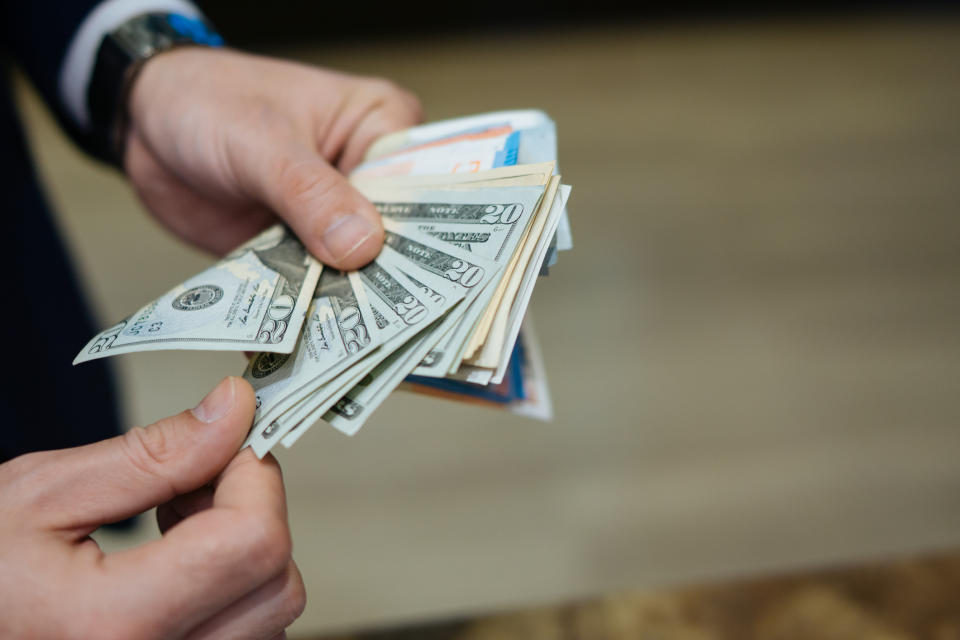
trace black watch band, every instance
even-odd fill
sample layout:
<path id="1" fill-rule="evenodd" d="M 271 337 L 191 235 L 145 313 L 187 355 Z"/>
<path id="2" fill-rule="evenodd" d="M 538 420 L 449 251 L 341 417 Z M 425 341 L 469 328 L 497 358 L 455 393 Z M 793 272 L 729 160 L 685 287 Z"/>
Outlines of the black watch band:
<path id="1" fill-rule="evenodd" d="M 103 38 L 99 47 L 87 94 L 87 101 L 91 122 L 92 133 L 99 155 L 121 168 L 128 120 L 127 105 L 129 91 L 138 72 L 145 62 L 159 53 L 184 45 L 223 46 L 223 39 L 204 19 L 169 13 L 148 13 L 133 18 L 122 24 Z"/>

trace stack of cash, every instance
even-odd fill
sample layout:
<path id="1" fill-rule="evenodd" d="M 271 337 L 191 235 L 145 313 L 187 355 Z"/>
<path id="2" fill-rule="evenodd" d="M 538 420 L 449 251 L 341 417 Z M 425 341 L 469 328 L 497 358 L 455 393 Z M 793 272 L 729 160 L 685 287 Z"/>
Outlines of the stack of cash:
<path id="1" fill-rule="evenodd" d="M 280 441 L 288 447 L 321 419 L 351 436 L 398 386 L 421 393 L 502 407 L 521 414 L 548 419 L 552 413 L 539 348 L 526 315 L 534 284 L 556 261 L 557 252 L 573 247 L 565 206 L 571 187 L 561 184 L 556 163 L 555 124 L 540 111 L 510 111 L 439 122 L 392 134 L 376 141 L 350 180 L 380 210 L 386 231 L 384 248 L 374 261 L 355 272 L 341 272 L 321 266 L 286 227 L 278 224 L 246 243 L 216 264 L 92 339 L 76 358 L 75 363 L 116 354 L 159 349 L 232 350 L 254 352 L 244 374 L 257 393 L 257 413 L 247 444 L 261 457 Z"/>

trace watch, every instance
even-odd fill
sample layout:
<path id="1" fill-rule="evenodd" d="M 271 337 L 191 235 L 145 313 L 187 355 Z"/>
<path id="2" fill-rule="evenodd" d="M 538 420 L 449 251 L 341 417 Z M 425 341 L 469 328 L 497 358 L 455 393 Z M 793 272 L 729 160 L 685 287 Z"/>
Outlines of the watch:
<path id="1" fill-rule="evenodd" d="M 135 17 L 123 23 L 104 37 L 99 47 L 87 94 L 87 100 L 93 136 L 102 156 L 122 168 L 123 153 L 129 119 L 127 105 L 130 90 L 139 71 L 147 60 L 158 54 L 180 46 L 191 45 L 218 47 L 224 44 L 223 39 L 205 19 L 172 13 L 147 13 Z"/>

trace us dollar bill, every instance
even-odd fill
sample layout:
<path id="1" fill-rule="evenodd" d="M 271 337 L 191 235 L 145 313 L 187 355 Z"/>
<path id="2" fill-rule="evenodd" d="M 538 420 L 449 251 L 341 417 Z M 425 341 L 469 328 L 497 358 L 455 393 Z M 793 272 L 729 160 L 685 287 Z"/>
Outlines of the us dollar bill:
<path id="1" fill-rule="evenodd" d="M 381 347 L 355 365 L 314 390 L 276 418 L 268 438 L 252 439 L 253 450 L 261 456 L 283 436 L 302 426 L 306 430 L 361 377 L 367 374 L 424 328 L 455 307 L 466 296 L 464 288 L 421 267 L 386 245 L 375 261 L 355 272 L 367 295 L 375 321 L 384 341 Z M 418 287 L 414 282 L 429 283 Z"/>
<path id="2" fill-rule="evenodd" d="M 275 225 L 232 252 L 218 263 L 173 289 L 122 321 L 94 336 L 75 358 L 75 363 L 131 352 L 174 349 L 292 352 L 299 336 L 313 291 L 322 268 L 286 226 Z"/>
<path id="3" fill-rule="evenodd" d="M 321 419 L 347 435 L 354 435 L 378 407 L 442 336 L 442 329 L 449 317 L 462 317 L 459 311 L 463 305 L 459 304 L 408 340 L 404 335 L 387 344 L 379 356 L 370 358 L 356 372 L 356 377 L 321 405 L 316 406 L 300 418 L 298 425 L 285 436 L 282 443 L 289 448 L 310 428 Z M 436 291 L 411 277 L 407 276 L 413 285 L 431 297 L 439 295 Z"/>
<path id="4" fill-rule="evenodd" d="M 560 176 L 552 176 L 549 184 L 540 200 L 529 224 L 525 230 L 516 250 L 507 266 L 508 276 L 501 281 L 488 306 L 479 320 L 469 340 L 463 345 L 458 353 L 457 363 L 470 358 L 481 348 L 489 343 L 490 333 L 496 318 L 502 312 L 508 312 L 514 302 L 521 279 L 530 265 L 531 258 L 536 245 L 543 235 L 543 230 L 557 192 L 560 181 Z"/>
<path id="5" fill-rule="evenodd" d="M 427 174 L 456 175 L 463 170 L 480 174 L 538 163 L 557 161 L 557 138 L 555 122 L 540 110 L 515 110 L 496 112 L 426 124 L 382 137 L 369 148 L 363 162 L 351 175 L 353 181 L 372 180 L 431 177 Z M 560 251 L 572 249 L 573 241 L 567 212 L 565 207 L 551 245 Z M 554 264 L 556 257 L 555 250 L 549 264 Z M 559 167 L 555 166 L 553 173 L 559 173 Z"/>
<path id="6" fill-rule="evenodd" d="M 440 340 L 456 329 L 463 317 L 466 305 L 473 301 L 492 280 L 501 267 L 493 261 L 485 259 L 411 229 L 403 233 L 398 232 L 399 225 L 395 221 L 385 220 L 385 244 L 426 272 L 445 279 L 452 286 L 464 292 L 464 301 L 389 356 L 366 376 L 361 383 L 352 389 L 323 416 L 324 420 L 348 435 L 353 435 L 393 390 L 419 363 Z M 403 274 L 419 290 L 431 297 L 441 295 L 428 284 L 408 273 Z"/>
<path id="7" fill-rule="evenodd" d="M 392 219 L 384 219 L 385 244 L 398 254 L 421 269 L 450 281 L 458 290 L 462 290 L 468 301 L 482 290 L 486 285 L 503 267 L 494 260 L 470 253 L 470 252 L 439 240 L 412 227 L 405 227 Z"/>
<path id="8" fill-rule="evenodd" d="M 354 435 L 366 422 L 372 414 L 389 395 L 419 363 L 441 338 L 443 317 L 389 356 L 354 386 L 322 415 L 323 420 L 346 435 Z M 291 439 L 289 443 L 285 440 L 284 444 L 291 446 L 296 439 Z"/>
<path id="9" fill-rule="evenodd" d="M 392 361 L 397 351 L 391 353 L 387 347 L 380 354 L 369 358 L 341 376 L 335 381 L 329 384 L 309 402 L 305 402 L 295 411 L 280 419 L 284 433 L 282 441 L 285 447 L 289 448 L 314 426 L 334 405 L 342 405 L 352 390 L 367 385 L 374 373 L 388 361 Z M 400 345 L 397 349 L 402 351 L 405 345 Z M 390 346 L 397 346 L 398 342 Z"/>
<path id="10" fill-rule="evenodd" d="M 459 366 L 464 345 L 495 295 L 501 282 L 509 276 L 508 267 L 536 210 L 544 189 L 539 186 L 519 187 L 489 188 L 475 190 L 441 190 L 405 191 L 392 195 L 382 191 L 374 203 L 385 219 L 395 223 L 394 229 L 402 233 L 415 231 L 429 235 L 467 251 L 472 255 L 492 260 L 502 268 L 496 277 L 470 304 L 456 330 L 429 352 L 415 372 L 418 376 L 443 377 Z"/>
<path id="11" fill-rule="evenodd" d="M 450 173 L 439 175 L 404 175 L 379 177 L 370 179 L 354 175 L 349 181 L 371 199 L 376 200 L 379 193 L 408 189 L 466 189 L 475 190 L 483 188 L 494 188 L 516 186 L 544 186 L 554 172 L 556 164 L 552 162 L 516 166 L 507 166 L 484 171 L 464 173 Z"/>
<path id="12" fill-rule="evenodd" d="M 515 256 L 516 263 L 503 289 L 502 295 L 486 313 L 480 324 L 484 331 L 482 341 L 475 334 L 465 361 L 476 366 L 496 368 L 504 352 L 508 322 L 512 313 L 519 308 L 526 309 L 526 304 L 529 300 L 529 294 L 524 300 L 520 294 L 523 282 L 532 282 L 538 276 L 542 262 L 538 263 L 534 258 L 538 248 L 545 250 L 540 253 L 541 262 L 550 238 L 545 231 L 554 211 L 558 216 L 562 209 L 562 199 L 559 195 L 560 177 L 554 176 L 542 200 L 541 205 L 531 224 L 521 248 Z M 555 215 L 552 222 L 556 222 Z"/>
<path id="13" fill-rule="evenodd" d="M 506 316 L 501 315 L 499 309 L 491 334 L 479 355 L 469 361 L 480 367 L 496 367 L 490 380 L 497 385 L 503 380 L 510 357 L 521 330 L 537 277 L 549 254 L 549 236 L 558 225 L 572 188 L 567 185 L 560 185 L 544 230 L 534 250 L 533 256 L 520 284 L 520 288 Z M 461 368 L 467 365 L 461 364 Z"/>
<path id="14" fill-rule="evenodd" d="M 278 354 L 262 352 L 252 358 L 243 376 L 255 389 L 257 404 L 253 429 L 247 442 L 256 442 L 272 434 L 272 421 L 300 399 L 331 379 L 381 344 L 384 339 L 378 330 L 365 292 L 357 276 L 329 269 L 322 274 L 311 303 L 302 336 L 293 354 Z"/>

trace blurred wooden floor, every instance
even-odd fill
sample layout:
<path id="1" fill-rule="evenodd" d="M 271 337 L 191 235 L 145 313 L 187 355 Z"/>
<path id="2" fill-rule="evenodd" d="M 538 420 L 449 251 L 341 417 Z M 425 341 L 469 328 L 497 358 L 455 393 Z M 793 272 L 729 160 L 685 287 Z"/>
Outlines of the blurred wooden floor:
<path id="1" fill-rule="evenodd" d="M 342 636 L 325 636 L 323 640 L 947 640 L 960 640 L 960 553 L 898 560 L 883 563 L 656 592 L 625 592 L 603 598 L 452 621 Z"/>
<path id="2" fill-rule="evenodd" d="M 421 94 L 431 120 L 503 108 L 542 107 L 555 116 L 559 129 L 561 168 L 574 189 L 570 203 L 576 246 L 538 287 L 531 304 L 542 340 L 558 418 L 550 425 L 397 393 L 352 440 L 320 428 L 282 455 L 297 557 L 311 600 L 292 636 L 448 617 L 656 586 L 690 584 L 954 547 L 960 537 L 960 51 L 960 20 L 940 19 L 807 24 L 767 23 L 537 32 L 514 31 L 289 49 L 284 54 L 341 69 L 389 76 Z M 27 95 L 30 128 L 65 227 L 106 326 L 201 268 L 210 260 L 183 247 L 153 225 L 118 178 L 79 159 Z M 239 355 L 154 352 L 119 359 L 131 422 L 145 423 L 192 405 L 222 376 L 243 369 Z"/>

